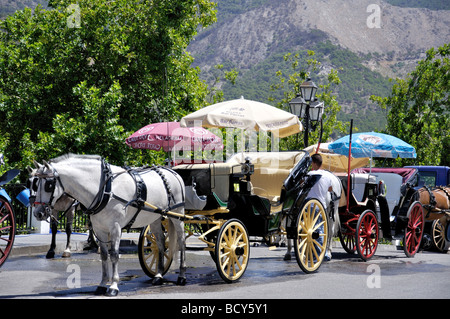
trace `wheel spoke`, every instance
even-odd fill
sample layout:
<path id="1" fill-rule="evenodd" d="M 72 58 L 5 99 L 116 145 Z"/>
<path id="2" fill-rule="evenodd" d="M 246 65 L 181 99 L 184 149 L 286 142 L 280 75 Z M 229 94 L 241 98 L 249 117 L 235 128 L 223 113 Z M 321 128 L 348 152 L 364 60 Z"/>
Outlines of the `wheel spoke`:
<path id="1" fill-rule="evenodd" d="M 244 226 L 236 220 L 230 220 L 223 225 L 219 233 L 216 245 L 217 264 L 217 268 L 221 277 L 227 282 L 231 282 L 240 278 L 246 269 L 249 256 L 249 251 L 248 249 L 249 245 L 247 235 Z"/>

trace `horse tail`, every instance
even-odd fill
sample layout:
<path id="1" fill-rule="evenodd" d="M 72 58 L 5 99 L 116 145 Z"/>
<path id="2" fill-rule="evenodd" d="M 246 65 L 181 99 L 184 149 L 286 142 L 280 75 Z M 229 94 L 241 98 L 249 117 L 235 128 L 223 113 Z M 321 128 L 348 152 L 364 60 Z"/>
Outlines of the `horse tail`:
<path id="1" fill-rule="evenodd" d="M 168 230 L 169 242 L 169 251 L 174 252 L 176 251 L 177 245 L 177 236 L 175 228 L 171 220 L 169 218 L 168 226 Z"/>

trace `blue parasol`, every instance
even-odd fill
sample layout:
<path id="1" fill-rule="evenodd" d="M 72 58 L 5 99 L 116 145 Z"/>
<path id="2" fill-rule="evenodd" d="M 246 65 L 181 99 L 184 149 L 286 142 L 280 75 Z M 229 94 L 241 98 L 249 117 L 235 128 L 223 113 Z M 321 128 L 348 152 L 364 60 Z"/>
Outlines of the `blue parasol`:
<path id="1" fill-rule="evenodd" d="M 417 154 L 415 148 L 409 144 L 398 138 L 390 135 L 373 132 L 365 132 L 363 133 L 358 133 L 352 134 L 351 141 L 351 156 L 355 158 L 366 157 L 375 158 L 373 157 L 390 158 L 416 158 Z M 348 156 L 349 152 L 350 138 L 349 140 L 350 135 L 347 135 L 328 145 L 329 149 L 339 154 Z"/>

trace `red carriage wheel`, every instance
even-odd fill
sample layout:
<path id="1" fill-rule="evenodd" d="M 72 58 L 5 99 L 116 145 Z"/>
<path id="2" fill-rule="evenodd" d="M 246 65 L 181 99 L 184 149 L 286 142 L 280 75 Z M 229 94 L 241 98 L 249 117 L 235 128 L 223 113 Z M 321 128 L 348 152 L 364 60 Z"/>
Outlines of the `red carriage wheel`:
<path id="1" fill-rule="evenodd" d="M 344 214 L 340 217 L 341 219 L 341 225 L 339 233 L 339 238 L 342 246 L 347 253 L 352 254 L 356 253 L 356 242 L 355 237 L 357 221 L 359 216 L 357 215 L 346 213 L 348 214 Z M 343 220 L 347 220 L 344 223 Z"/>
<path id="2" fill-rule="evenodd" d="M 378 225 L 377 219 L 375 213 L 371 210 L 365 210 L 361 215 L 358 220 L 356 231 L 356 248 L 360 257 L 365 261 L 369 260 L 375 253 L 378 245 L 379 230 Z"/>
<path id="3" fill-rule="evenodd" d="M 424 231 L 425 217 L 423 208 L 421 202 L 415 201 L 409 208 L 407 213 L 408 223 L 405 229 L 403 242 L 403 246 L 405 254 L 409 257 L 413 257 L 419 249 L 420 245 L 423 235 Z"/>
<path id="4" fill-rule="evenodd" d="M 5 198 L 0 196 L 0 268 L 8 257 L 11 251 L 13 246 L 16 228 L 14 214 L 13 210 L 9 202 Z"/>
<path id="5" fill-rule="evenodd" d="M 343 234 L 342 230 L 340 233 L 339 231 L 339 238 L 342 246 L 346 252 L 350 254 L 354 254 L 356 252 L 355 233 L 353 232 L 344 232 Z"/>

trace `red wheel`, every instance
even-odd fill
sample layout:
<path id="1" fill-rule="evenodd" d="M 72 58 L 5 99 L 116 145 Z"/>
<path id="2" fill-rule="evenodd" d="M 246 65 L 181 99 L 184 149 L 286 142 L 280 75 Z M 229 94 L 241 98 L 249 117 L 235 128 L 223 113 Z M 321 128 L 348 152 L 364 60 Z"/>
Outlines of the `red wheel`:
<path id="1" fill-rule="evenodd" d="M 409 208 L 407 213 L 408 223 L 405 229 L 404 237 L 403 242 L 403 246 L 406 256 L 410 257 L 414 257 L 420 246 L 424 231 L 425 218 L 423 208 L 420 202 L 416 201 Z"/>
<path id="2" fill-rule="evenodd" d="M 16 227 L 15 222 L 14 213 L 12 208 L 10 204 L 5 198 L 0 196 L 0 268 L 8 257 L 12 249 L 14 241 Z"/>
<path id="3" fill-rule="evenodd" d="M 350 254 L 354 254 L 356 251 L 355 233 L 353 232 L 346 232 L 344 233 L 340 232 L 339 234 L 339 238 L 342 246 L 346 252 Z"/>
<path id="4" fill-rule="evenodd" d="M 375 253 L 377 248 L 379 232 L 377 219 L 375 213 L 371 210 L 367 210 L 363 212 L 358 220 L 356 231 L 356 248 L 360 257 L 365 261 L 369 260 Z"/>
<path id="5" fill-rule="evenodd" d="M 345 217 L 344 215 L 341 217 L 341 226 L 339 233 L 339 238 L 342 246 L 346 252 L 350 254 L 354 254 L 356 251 L 356 239 L 355 241 L 356 226 L 358 219 L 357 215 L 352 215 L 352 217 L 348 218 L 347 222 L 342 222 L 342 221 Z"/>

